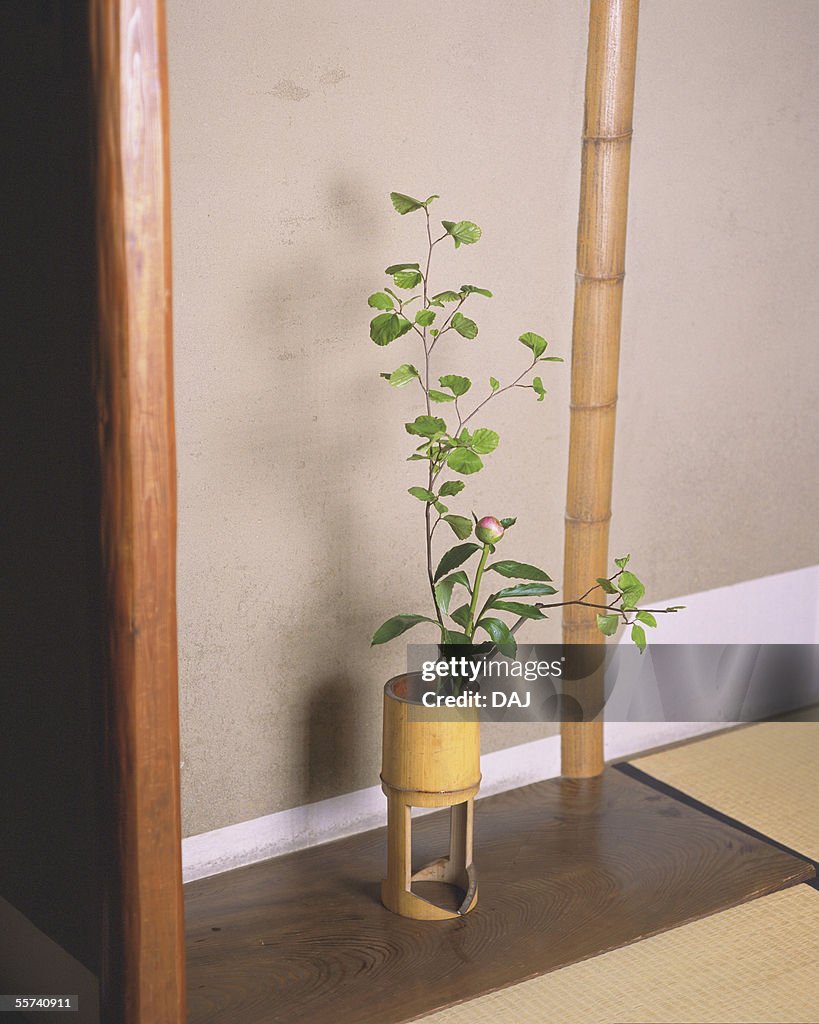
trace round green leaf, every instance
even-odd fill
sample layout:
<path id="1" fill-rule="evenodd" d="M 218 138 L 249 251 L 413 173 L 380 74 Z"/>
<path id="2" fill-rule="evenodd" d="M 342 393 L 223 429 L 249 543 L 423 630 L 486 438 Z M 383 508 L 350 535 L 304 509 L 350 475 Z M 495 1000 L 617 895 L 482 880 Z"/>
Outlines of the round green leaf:
<path id="1" fill-rule="evenodd" d="M 392 275 L 405 270 L 420 270 L 420 263 L 405 263 L 400 264 L 392 265 L 385 269 L 385 274 L 393 276 Z"/>
<path id="2" fill-rule="evenodd" d="M 621 618 L 615 614 L 598 614 L 596 617 L 597 627 L 605 636 L 612 636 L 616 632 Z"/>
<path id="3" fill-rule="evenodd" d="M 461 492 L 467 486 L 461 481 L 453 481 L 446 481 L 442 486 L 439 493 L 442 497 L 450 496 L 454 496 Z"/>
<path id="4" fill-rule="evenodd" d="M 391 192 L 390 197 L 392 204 L 397 212 L 402 215 L 419 210 L 425 206 L 425 203 L 403 194 L 395 192 Z"/>
<path id="5" fill-rule="evenodd" d="M 446 425 L 443 419 L 438 418 L 425 415 L 420 415 L 411 423 L 405 424 L 405 428 L 409 434 L 431 438 L 446 431 Z"/>
<path id="6" fill-rule="evenodd" d="M 466 448 L 456 448 L 450 452 L 447 458 L 447 464 L 453 471 L 463 475 L 470 475 L 477 472 L 483 467 L 483 463 L 478 455 Z"/>
<path id="7" fill-rule="evenodd" d="M 391 386 L 398 388 L 402 387 L 420 376 L 417 369 L 410 364 L 404 364 L 389 374 L 382 374 L 381 376 L 388 380 Z"/>
<path id="8" fill-rule="evenodd" d="M 462 295 L 475 294 L 479 294 L 486 297 L 493 297 L 493 293 L 489 290 L 470 285 L 461 285 L 460 291 Z"/>
<path id="9" fill-rule="evenodd" d="M 447 388 L 452 391 L 456 397 L 460 397 L 468 392 L 471 387 L 471 380 L 465 377 L 456 375 L 446 375 L 439 378 L 439 382 L 443 388 Z"/>
<path id="10" fill-rule="evenodd" d="M 462 245 L 475 244 L 481 237 L 481 229 L 474 223 L 467 221 L 452 222 L 446 221 L 442 221 L 442 225 L 447 233 L 453 237 L 456 249 Z"/>
<path id="11" fill-rule="evenodd" d="M 474 433 L 472 437 L 471 447 L 476 452 L 480 454 L 489 454 L 497 448 L 499 443 L 499 435 L 493 430 L 483 428 L 479 428 Z"/>
<path id="12" fill-rule="evenodd" d="M 409 290 L 419 285 L 423 279 L 420 271 L 414 270 L 405 270 L 397 272 L 393 276 L 394 283 L 397 287 L 405 290 Z"/>
<path id="13" fill-rule="evenodd" d="M 458 311 L 452 316 L 451 325 L 454 330 L 466 339 L 471 340 L 477 336 L 478 332 L 478 327 L 474 321 L 464 316 Z"/>
<path id="14" fill-rule="evenodd" d="M 415 322 L 419 325 L 424 327 L 429 326 L 435 321 L 436 314 L 433 310 L 427 309 L 420 309 L 415 316 Z"/>
<path id="15" fill-rule="evenodd" d="M 543 401 L 545 397 L 546 393 L 542 380 L 539 376 L 538 376 L 533 379 L 532 384 L 533 389 L 538 397 L 538 401 Z"/>
<path id="16" fill-rule="evenodd" d="M 412 326 L 409 320 L 395 313 L 383 313 L 372 320 L 370 326 L 370 338 L 378 345 L 383 347 L 405 334 Z"/>
<path id="17" fill-rule="evenodd" d="M 389 295 L 384 292 L 376 292 L 369 296 L 367 304 L 371 307 L 383 310 L 392 310 L 395 308 L 393 299 Z"/>
<path id="18" fill-rule="evenodd" d="M 425 488 L 419 486 L 415 486 L 408 489 L 408 493 L 420 500 L 429 503 L 433 503 L 436 499 L 434 493 Z"/>
<path id="19" fill-rule="evenodd" d="M 547 346 L 546 340 L 541 336 L 532 332 L 527 332 L 520 336 L 519 341 L 532 350 L 534 357 L 539 358 L 545 350 Z"/>
<path id="20" fill-rule="evenodd" d="M 433 304 L 437 306 L 442 306 L 446 303 L 457 302 L 461 300 L 461 294 L 451 290 L 447 290 L 432 296 L 429 300 L 430 304 Z"/>
<path id="21" fill-rule="evenodd" d="M 430 389 L 428 393 L 431 400 L 438 403 L 455 402 L 455 396 L 435 389 Z"/>

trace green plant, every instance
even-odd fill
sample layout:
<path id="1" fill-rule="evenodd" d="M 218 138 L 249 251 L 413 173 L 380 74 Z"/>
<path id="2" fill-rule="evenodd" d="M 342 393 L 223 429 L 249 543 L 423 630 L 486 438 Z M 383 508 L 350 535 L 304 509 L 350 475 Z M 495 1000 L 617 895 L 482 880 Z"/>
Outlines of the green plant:
<path id="1" fill-rule="evenodd" d="M 379 312 L 370 323 L 370 338 L 382 348 L 413 331 L 422 346 L 421 370 L 407 361 L 383 376 L 394 389 L 417 384 L 423 395 L 424 411 L 404 427 L 412 437 L 422 439 L 408 461 L 426 463 L 426 480 L 408 490 L 424 507 L 426 568 L 434 616 L 406 612 L 389 618 L 373 635 L 372 645 L 388 642 L 420 623 L 434 623 L 444 644 L 473 644 L 479 630 L 504 654 L 515 656 L 515 632 L 525 621 L 547 618 L 542 610 L 576 604 L 598 609 L 597 626 L 604 635 L 613 635 L 621 623 L 631 625 L 631 637 L 642 652 L 646 645 L 645 627 L 656 627 L 656 614 L 678 611 L 677 607 L 647 610 L 638 606 L 646 590 L 637 576 L 626 567 L 631 556 L 615 559 L 616 570 L 611 577 L 597 579 L 585 593 L 572 600 L 548 603 L 530 600 L 557 594 L 549 574 L 532 564 L 505 559 L 489 562 L 499 542 L 516 522 L 515 518 L 476 517 L 453 513 L 446 502 L 465 491 L 464 479 L 483 469 L 484 459 L 498 448 L 499 436 L 492 428 L 474 425 L 474 420 L 491 402 L 514 389 L 529 390 L 542 402 L 547 393 L 541 376 L 532 374 L 540 364 L 563 362 L 562 357 L 546 355 L 547 340 L 530 330 L 517 338 L 531 358 L 519 376 L 505 385 L 490 375 L 484 394 L 468 410 L 465 406 L 474 383 L 465 376 L 446 374 L 433 381 L 431 358 L 446 335 L 472 342 L 479 333 L 478 324 L 461 310 L 473 297 L 492 298 L 492 291 L 472 285 L 433 293 L 429 281 L 434 247 L 451 239 L 456 247 L 478 243 L 482 230 L 471 221 L 442 221 L 443 233 L 434 239 L 429 209 L 437 194 L 421 201 L 393 191 L 389 197 L 399 215 L 423 211 L 428 245 L 423 261 L 390 265 L 385 271 L 395 285 L 369 295 L 368 304 Z M 445 551 L 436 563 L 433 553 L 434 537 L 441 524 L 452 531 L 459 543 Z M 482 599 L 481 588 L 490 573 L 513 582 L 495 589 Z M 471 579 L 464 567 L 477 555 L 479 560 Z M 512 624 L 498 616 L 513 616 Z"/>

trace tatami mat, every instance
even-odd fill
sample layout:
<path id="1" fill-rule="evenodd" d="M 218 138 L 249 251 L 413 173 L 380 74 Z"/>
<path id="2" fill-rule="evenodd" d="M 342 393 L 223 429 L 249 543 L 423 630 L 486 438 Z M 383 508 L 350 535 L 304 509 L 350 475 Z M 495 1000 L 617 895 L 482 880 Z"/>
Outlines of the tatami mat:
<path id="1" fill-rule="evenodd" d="M 633 764 L 643 771 L 800 853 L 819 861 L 819 787 L 815 784 L 819 771 L 819 722 L 791 721 L 754 724 L 636 759 Z"/>
<path id="2" fill-rule="evenodd" d="M 815 1024 L 819 1019 L 819 892 L 803 884 L 741 906 L 424 1018 L 424 1024 L 682 1024 L 743 1024 L 763 1022 L 782 1024 Z"/>

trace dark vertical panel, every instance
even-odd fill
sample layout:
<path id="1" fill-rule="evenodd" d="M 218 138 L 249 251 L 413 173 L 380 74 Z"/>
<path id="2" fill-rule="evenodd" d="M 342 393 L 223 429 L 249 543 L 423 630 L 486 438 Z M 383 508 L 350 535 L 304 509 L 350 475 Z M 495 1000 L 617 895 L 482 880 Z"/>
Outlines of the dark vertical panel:
<path id="1" fill-rule="evenodd" d="M 34 924 L 95 973 L 100 966 L 100 807 L 102 735 L 99 608 L 98 505 L 91 364 L 95 299 L 94 219 L 91 181 L 88 34 L 84 4 L 67 0 L 7 0 L 0 5 L 0 133 L 2 140 L 0 238 L 0 334 L 2 342 L 4 484 L 0 504 L 0 630 L 0 893 Z"/>

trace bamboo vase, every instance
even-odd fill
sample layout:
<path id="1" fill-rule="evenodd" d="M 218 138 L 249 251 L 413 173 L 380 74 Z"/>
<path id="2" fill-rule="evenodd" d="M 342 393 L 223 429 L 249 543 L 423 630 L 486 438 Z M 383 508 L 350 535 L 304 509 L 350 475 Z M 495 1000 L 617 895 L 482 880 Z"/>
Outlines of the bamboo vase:
<path id="1" fill-rule="evenodd" d="M 480 786 L 480 725 L 475 710 L 466 709 L 458 713 L 424 709 L 419 696 L 427 688 L 416 673 L 392 678 L 384 687 L 382 785 L 388 804 L 388 855 L 387 877 L 382 881 L 381 896 L 384 906 L 398 915 L 420 920 L 442 920 L 463 916 L 475 907 L 478 893 L 477 878 L 472 860 L 474 798 Z M 450 808 L 450 837 L 448 854 L 412 873 L 411 806 Z M 462 891 L 463 899 L 457 910 L 448 909 L 412 891 L 412 883 L 421 881 L 453 885 Z"/>

